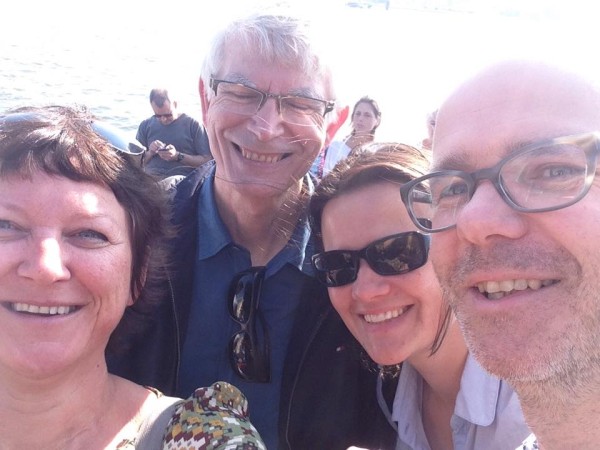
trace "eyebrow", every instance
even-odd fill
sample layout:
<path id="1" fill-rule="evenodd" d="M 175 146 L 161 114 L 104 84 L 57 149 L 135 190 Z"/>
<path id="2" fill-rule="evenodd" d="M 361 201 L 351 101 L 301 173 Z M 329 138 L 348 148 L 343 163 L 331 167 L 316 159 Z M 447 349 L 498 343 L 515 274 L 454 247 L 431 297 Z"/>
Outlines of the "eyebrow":
<path id="1" fill-rule="evenodd" d="M 486 152 L 489 153 L 495 151 L 490 148 L 483 148 L 477 155 L 468 154 L 464 147 L 460 147 L 451 150 L 451 154 L 441 159 L 436 161 L 434 155 L 434 161 L 431 166 L 431 172 L 446 170 L 458 170 L 466 172 L 471 172 L 476 170 L 476 165 L 479 154 Z M 502 153 L 498 161 L 522 150 L 523 148 L 536 143 L 541 143 L 548 139 L 535 139 L 508 143 L 502 146 Z M 433 153 L 435 156 L 435 149 Z"/>
<path id="2" fill-rule="evenodd" d="M 248 87 L 258 90 L 262 92 L 273 93 L 270 91 L 264 91 L 258 88 L 255 83 L 242 74 L 236 73 L 228 75 L 221 79 L 223 79 L 230 82 L 242 84 Z M 303 87 L 293 89 L 285 93 L 278 93 L 273 95 L 290 96 L 300 96 L 313 98 L 318 99 L 322 99 L 322 96 L 318 95 L 312 88 Z"/>

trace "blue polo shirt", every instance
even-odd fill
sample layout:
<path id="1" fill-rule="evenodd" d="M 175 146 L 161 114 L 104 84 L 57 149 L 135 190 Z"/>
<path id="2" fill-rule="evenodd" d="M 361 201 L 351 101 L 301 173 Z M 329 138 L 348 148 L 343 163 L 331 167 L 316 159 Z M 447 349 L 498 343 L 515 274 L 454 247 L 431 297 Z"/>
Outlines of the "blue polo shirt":
<path id="1" fill-rule="evenodd" d="M 240 330 L 240 325 L 231 318 L 228 311 L 228 292 L 231 281 L 237 273 L 252 266 L 249 251 L 234 243 L 219 215 L 215 201 L 213 173 L 200 188 L 198 215 L 198 248 L 194 274 L 194 289 L 188 328 L 183 346 L 181 363 L 178 395 L 185 398 L 191 394 L 195 388 L 208 385 L 220 380 L 229 382 L 239 388 L 248 399 L 251 422 L 255 425 L 269 449 L 277 449 L 277 444 L 280 391 L 283 367 L 296 310 L 299 303 L 304 277 L 301 270 L 308 268 L 309 258 L 304 257 L 310 235 L 310 228 L 306 216 L 300 219 L 287 246 L 280 251 L 266 266 L 266 276 L 262 286 L 259 308 L 263 316 L 268 332 L 271 350 L 271 383 L 247 382 L 236 374 L 231 367 L 228 346 L 231 336 Z M 309 189 L 313 189 L 311 178 L 306 177 Z"/>

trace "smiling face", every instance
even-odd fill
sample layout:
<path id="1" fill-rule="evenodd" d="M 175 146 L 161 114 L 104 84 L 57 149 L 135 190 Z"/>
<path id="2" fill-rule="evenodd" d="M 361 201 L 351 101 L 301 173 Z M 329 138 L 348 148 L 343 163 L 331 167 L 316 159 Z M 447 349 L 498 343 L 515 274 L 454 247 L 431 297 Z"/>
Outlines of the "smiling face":
<path id="1" fill-rule="evenodd" d="M 489 182 L 480 183 L 472 198 L 458 216 L 456 228 L 433 235 L 431 255 L 436 271 L 460 322 L 471 350 L 484 366 L 494 374 L 513 381 L 555 379 L 561 384 L 568 379 L 571 384 L 579 376 L 586 377 L 600 358 L 600 287 L 597 280 L 600 267 L 600 251 L 597 247 L 600 219 L 599 182 L 597 178 L 586 197 L 574 205 L 557 211 L 525 214 L 514 211 L 502 199 Z M 600 95 L 571 75 L 537 65 L 513 65 L 498 67 L 471 81 L 448 100 L 438 115 L 433 147 L 435 169 L 459 169 L 470 171 L 491 166 L 517 147 L 544 139 L 598 130 L 600 123 Z"/>
<path id="2" fill-rule="evenodd" d="M 357 279 L 353 283 L 328 289 L 332 303 L 349 329 L 375 362 L 387 365 L 428 357 L 438 328 L 442 305 L 441 293 L 430 262 L 420 268 L 401 275 L 382 276 L 375 273 L 362 258 Z M 358 250 L 381 238 L 406 231 L 414 231 L 415 227 L 399 202 L 398 184 L 384 182 L 359 188 L 336 197 L 326 204 L 322 214 L 322 229 L 324 250 Z"/>
<path id="3" fill-rule="evenodd" d="M 104 365 L 104 351 L 110 335 L 122 317 L 125 307 L 132 302 L 130 288 L 132 259 L 128 215 L 110 190 L 91 183 L 75 182 L 63 177 L 52 177 L 36 171 L 31 181 L 16 177 L 0 180 L 0 267 L 0 373 L 12 373 L 18 376 L 45 377 L 57 374 L 85 361 L 94 366 Z"/>
<path id="4" fill-rule="evenodd" d="M 326 118 L 315 116 L 305 125 L 290 124 L 284 121 L 279 114 L 276 100 L 269 98 L 260 110 L 252 115 L 236 113 L 223 105 L 223 98 L 209 91 L 210 87 L 203 85 L 204 118 L 212 152 L 216 162 L 216 185 L 218 190 L 225 186 L 229 189 L 239 190 L 244 195 L 256 195 L 260 196 L 277 195 L 299 185 L 299 181 L 308 171 L 317 154 L 336 132 L 340 124 L 329 121 L 334 113 L 330 112 Z M 215 78 L 242 83 L 260 90 L 277 95 L 302 95 L 325 100 L 332 100 L 327 76 L 307 76 L 297 69 L 276 64 L 258 58 L 244 46 L 231 43 L 226 48 L 226 54 L 218 74 L 213 74 Z"/>

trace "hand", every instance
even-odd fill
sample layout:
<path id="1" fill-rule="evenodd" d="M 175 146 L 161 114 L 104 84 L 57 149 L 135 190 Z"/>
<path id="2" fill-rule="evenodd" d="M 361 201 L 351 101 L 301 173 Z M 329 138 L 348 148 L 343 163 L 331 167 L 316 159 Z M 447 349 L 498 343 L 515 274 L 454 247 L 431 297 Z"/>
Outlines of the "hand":
<path id="1" fill-rule="evenodd" d="M 158 155 L 159 155 L 161 159 L 168 161 L 176 161 L 177 159 L 177 153 L 178 153 L 176 149 L 173 145 L 169 144 L 158 151 Z"/>
<path id="2" fill-rule="evenodd" d="M 160 149 L 165 148 L 166 144 L 159 140 L 154 140 L 149 144 L 148 151 L 149 155 L 147 155 L 151 158 L 158 153 Z"/>

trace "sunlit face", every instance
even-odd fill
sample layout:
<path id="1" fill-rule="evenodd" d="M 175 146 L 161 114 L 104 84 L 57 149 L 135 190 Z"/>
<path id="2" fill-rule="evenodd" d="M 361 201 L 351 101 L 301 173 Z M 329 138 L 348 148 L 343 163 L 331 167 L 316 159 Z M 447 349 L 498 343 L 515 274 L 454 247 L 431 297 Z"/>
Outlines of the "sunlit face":
<path id="1" fill-rule="evenodd" d="M 600 359 L 600 305 L 598 230 L 600 226 L 600 190 L 598 177 L 587 196 L 575 205 L 558 211 L 528 214 L 518 213 L 505 204 L 489 182 L 481 183 L 470 201 L 458 216 L 457 228 L 433 235 L 431 256 L 442 286 L 447 292 L 474 356 L 491 372 L 509 380 L 528 380 L 555 379 L 559 385 L 598 369 L 597 363 Z M 512 65 L 477 80 L 449 100 L 438 117 L 433 147 L 435 168 L 450 168 L 470 171 L 491 166 L 515 148 L 542 139 L 597 130 L 600 123 L 599 95 L 568 76 L 538 67 L 517 67 Z"/>
<path id="2" fill-rule="evenodd" d="M 225 109 L 220 96 L 208 91 L 211 87 L 205 86 L 205 98 L 208 104 L 205 114 L 205 122 L 212 152 L 216 162 L 216 173 L 215 184 L 218 190 L 222 188 L 238 190 L 245 196 L 262 196 L 279 195 L 293 187 L 298 188 L 300 179 L 307 173 L 313 161 L 327 140 L 332 138 L 340 125 L 327 122 L 333 113 L 329 113 L 328 118 L 313 117 L 307 125 L 290 124 L 284 121 L 279 114 L 276 100 L 268 99 L 262 108 L 253 115 L 235 113 Z M 305 75 L 301 71 L 262 60 L 242 46 L 232 44 L 226 47 L 227 55 L 216 78 L 239 82 L 271 94 L 298 94 L 331 101 L 331 94 L 326 77 Z"/>
<path id="3" fill-rule="evenodd" d="M 338 287 L 328 288 L 331 301 L 346 325 L 375 362 L 388 365 L 428 357 L 437 331 L 442 304 L 441 293 L 430 262 L 420 268 L 402 275 L 382 276 L 374 272 L 365 261 L 361 260 L 357 279 L 353 283 Z M 398 184 L 380 183 L 343 194 L 327 203 L 322 214 L 322 230 L 325 251 L 343 249 L 353 250 L 360 249 L 380 238 L 406 231 L 413 231 L 416 229 L 399 201 Z"/>
<path id="4" fill-rule="evenodd" d="M 96 366 L 104 364 L 104 351 L 109 337 L 121 318 L 126 306 L 132 302 L 130 291 L 132 255 L 128 215 L 109 189 L 94 184 L 72 181 L 62 177 L 52 177 L 37 171 L 31 181 L 13 177 L 0 180 L 0 305 L 0 374 L 11 373 L 26 377 L 46 377 L 62 373 L 75 366 L 89 364 Z"/>
<path id="5" fill-rule="evenodd" d="M 355 109 L 352 118 L 352 127 L 356 134 L 371 134 L 378 125 L 380 120 L 371 104 L 366 102 L 359 102 Z"/>
<path id="6" fill-rule="evenodd" d="M 178 117 L 176 106 L 176 102 L 172 102 L 166 99 L 162 106 L 158 106 L 155 102 L 151 102 L 151 106 L 154 112 L 155 116 L 159 121 L 163 125 L 168 125 L 175 121 Z"/>

